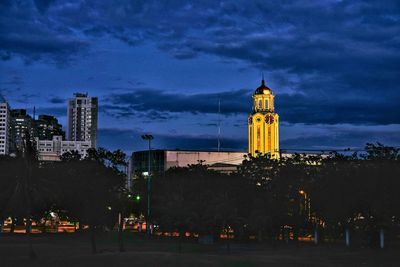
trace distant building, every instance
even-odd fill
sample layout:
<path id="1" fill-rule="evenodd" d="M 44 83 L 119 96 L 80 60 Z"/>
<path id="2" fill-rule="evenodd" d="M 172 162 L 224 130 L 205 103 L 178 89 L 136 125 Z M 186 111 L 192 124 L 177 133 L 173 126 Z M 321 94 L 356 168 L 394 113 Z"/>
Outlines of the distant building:
<path id="1" fill-rule="evenodd" d="M 68 132 L 67 139 L 70 141 L 90 141 L 91 147 L 96 148 L 97 133 L 98 111 L 98 97 L 89 97 L 87 93 L 85 94 L 79 93 L 75 93 L 73 98 L 68 101 Z"/>
<path id="2" fill-rule="evenodd" d="M 192 151 L 180 150 L 151 150 L 150 157 L 151 172 L 163 172 L 172 167 L 187 167 L 188 165 L 202 163 L 211 167 L 209 168 L 225 173 L 229 173 L 235 171 L 245 158 L 244 156 L 247 155 L 247 152 L 237 152 L 219 151 L 221 152 L 213 151 L 198 151 L 190 150 Z M 138 152 L 133 152 L 130 166 L 131 169 L 130 174 L 147 172 L 148 168 L 148 161 L 149 151 L 136 151 Z"/>
<path id="3" fill-rule="evenodd" d="M 47 115 L 39 115 L 38 119 L 34 121 L 35 129 L 35 137 L 38 137 L 40 141 L 41 140 L 52 140 L 54 135 L 55 136 L 62 136 L 62 139 L 65 140 L 65 133 L 62 129 L 62 125 L 58 123 L 58 119 L 53 116 Z"/>
<path id="4" fill-rule="evenodd" d="M 91 146 L 91 141 L 64 141 L 61 136 L 53 136 L 53 140 L 40 140 L 36 136 L 36 143 L 37 149 L 39 156 L 39 160 L 44 161 L 59 161 L 61 155 L 67 152 L 72 151 L 77 151 L 83 158 L 87 156 L 87 151 Z"/>
<path id="5" fill-rule="evenodd" d="M 18 150 L 22 150 L 26 133 L 29 132 L 30 136 L 32 141 L 33 139 L 34 134 L 35 136 L 32 117 L 28 114 L 27 113 L 26 109 L 12 109 L 11 112 L 11 123 L 12 149 L 13 151 Z"/>
<path id="6" fill-rule="evenodd" d="M 1 94 L 0 97 L 0 155 L 8 155 L 10 151 L 10 141 L 11 137 L 10 130 L 10 121 L 11 123 L 10 116 L 10 108 L 7 102 Z"/>
<path id="7" fill-rule="evenodd" d="M 172 167 L 186 167 L 189 165 L 201 163 L 209 166 L 210 169 L 224 173 L 231 173 L 237 171 L 237 167 L 241 165 L 248 155 L 248 153 L 244 151 L 207 151 L 185 150 L 150 150 L 150 162 L 151 172 L 163 172 Z M 148 172 L 148 161 L 149 153 L 148 149 L 143 151 L 139 151 L 133 152 L 128 165 L 128 178 L 132 178 L 137 173 Z M 280 157 L 292 157 L 293 154 L 284 152 L 286 153 L 281 153 Z"/>

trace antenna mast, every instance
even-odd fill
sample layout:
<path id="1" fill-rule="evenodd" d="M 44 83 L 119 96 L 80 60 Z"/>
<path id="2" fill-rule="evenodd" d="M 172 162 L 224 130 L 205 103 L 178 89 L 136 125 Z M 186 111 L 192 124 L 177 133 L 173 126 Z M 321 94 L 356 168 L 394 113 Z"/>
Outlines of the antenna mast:
<path id="1" fill-rule="evenodd" d="M 218 97 L 218 152 L 220 152 L 220 138 L 221 128 L 220 130 L 221 126 L 220 128 L 221 121 L 220 116 L 220 97 Z"/>

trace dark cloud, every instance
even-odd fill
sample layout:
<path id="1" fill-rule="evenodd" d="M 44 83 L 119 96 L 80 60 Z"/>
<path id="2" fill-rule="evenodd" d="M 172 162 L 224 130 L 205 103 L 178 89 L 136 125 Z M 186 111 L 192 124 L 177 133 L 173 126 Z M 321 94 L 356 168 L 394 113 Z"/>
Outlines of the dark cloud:
<path id="1" fill-rule="evenodd" d="M 388 145 L 398 146 L 400 143 L 400 137 L 398 133 L 398 127 L 391 130 L 387 129 L 380 130 L 364 129 L 347 129 L 346 125 L 336 129 L 334 129 L 331 133 L 317 134 L 312 134 L 308 136 L 304 136 L 283 140 L 281 140 L 281 149 L 289 149 L 286 151 L 310 149 L 325 150 L 325 151 L 350 148 L 363 149 L 366 143 L 372 143 L 379 142 Z"/>
<path id="2" fill-rule="evenodd" d="M 88 46 L 88 41 L 76 35 L 71 29 L 69 25 L 66 25 L 49 15 L 44 11 L 48 9 L 52 1 L 40 0 L 42 1 L 13 1 L 9 3 L 5 2 L 0 9 L 0 52 L 3 60 L 8 60 L 14 55 L 21 55 L 27 63 L 39 60 L 50 60 L 59 64 L 64 64 L 75 56 L 79 52 L 85 50 Z"/>
<path id="3" fill-rule="evenodd" d="M 65 99 L 60 97 L 54 96 L 56 97 L 53 97 L 49 99 L 49 103 L 56 104 L 64 104 L 68 101 Z"/>
<path id="4" fill-rule="evenodd" d="M 217 150 L 217 141 L 216 136 L 198 135 L 178 135 L 173 133 L 169 134 L 165 134 L 153 133 L 154 137 L 155 137 L 152 143 L 153 148 L 158 149 L 201 149 L 206 150 L 213 149 Z M 140 137 L 145 132 L 134 130 L 130 130 L 111 128 L 106 129 L 99 129 L 98 134 L 99 142 L 98 140 L 99 145 L 111 149 L 121 148 L 125 151 L 132 151 L 146 149 L 147 145 Z M 246 151 L 247 139 L 243 139 L 221 138 L 221 147 L 225 150 Z"/>
<path id="5" fill-rule="evenodd" d="M 343 126 L 332 129 L 330 133 L 327 127 L 324 134 L 310 133 L 305 136 L 282 140 L 280 146 L 283 151 L 290 152 L 309 150 L 323 150 L 327 152 L 333 150 L 350 148 L 363 149 L 366 143 L 376 142 L 380 142 L 386 145 L 398 145 L 400 142 L 400 137 L 397 132 L 398 127 L 379 129 L 364 128 L 356 130 L 347 128 Z M 179 135 L 175 133 L 168 134 L 160 133 L 152 133 L 155 138 L 152 143 L 153 148 L 158 149 L 189 149 L 208 150 L 217 148 L 217 141 L 216 136 L 200 135 Z M 146 149 L 147 144 L 141 140 L 141 135 L 146 133 L 141 130 L 130 130 L 113 128 L 99 129 L 99 145 L 111 149 L 115 149 L 120 148 L 129 152 Z M 237 139 L 222 137 L 221 140 L 222 150 L 243 151 L 247 151 L 247 138 Z"/>
<path id="6" fill-rule="evenodd" d="M 112 37 L 133 46 L 146 42 L 155 44 L 160 49 L 179 59 L 190 59 L 202 54 L 210 54 L 226 60 L 235 60 L 242 61 L 253 67 L 275 73 L 279 72 L 292 82 L 294 90 L 298 92 L 311 92 L 323 89 L 329 94 L 336 92 L 345 93 L 349 91 L 370 94 L 380 89 L 388 96 L 398 95 L 400 53 L 400 26 L 399 22 L 400 6 L 396 0 L 389 1 L 268 1 L 237 1 L 230 3 L 219 1 L 200 1 L 189 3 L 185 1 L 78 1 L 66 4 L 62 1 L 38 0 L 33 2 L 4 2 L 1 14 L 0 51 L 3 58 L 7 59 L 13 54 L 23 55 L 28 61 L 49 57 L 58 62 L 63 62 L 89 48 L 93 42 L 91 38 Z M 290 78 L 289 74 L 294 74 L 295 78 Z"/>
<path id="7" fill-rule="evenodd" d="M 55 0 L 35 0 L 34 2 L 35 4 L 37 9 L 41 12 L 45 12 L 54 1 L 55 3 Z"/>
<path id="8" fill-rule="evenodd" d="M 76 1 L 28 0 L 24 1 L 0 1 L 0 59 L 12 61 L 13 57 L 19 56 L 29 63 L 37 61 L 54 64 L 66 64 L 74 60 L 87 60 L 83 55 L 98 54 L 94 49 L 113 50 L 117 40 L 133 47 L 144 44 L 155 47 L 179 60 L 189 60 L 206 55 L 210 63 L 215 62 L 236 63 L 239 70 L 266 71 L 268 83 L 277 95 L 276 106 L 282 122 L 314 124 L 385 124 L 400 123 L 400 112 L 398 106 L 400 99 L 399 85 L 400 81 L 400 6 L 397 0 L 345 1 L 291 1 L 287 0 L 267 1 L 235 1 L 229 2 L 212 0 L 187 2 L 182 0 L 170 1 L 130 1 L 126 0 L 110 1 L 80 0 Z M 108 96 L 100 106 L 101 111 L 116 118 L 133 117 L 143 122 L 172 120 L 184 113 L 217 113 L 217 99 L 222 95 L 221 110 L 224 115 L 245 117 L 251 110 L 250 96 L 255 88 L 209 93 L 187 94 L 183 87 L 179 93 L 152 89 L 139 88 L 130 91 L 121 90 Z M 11 79 L 9 84 L 0 90 L 5 94 L 24 86 Z M 47 107 L 50 114 L 65 116 L 66 110 L 56 107 Z M 30 96 L 26 95 L 15 101 L 28 103 Z M 143 86 L 141 82 L 127 82 L 134 87 Z M 50 103 L 59 103 L 60 99 L 50 99 Z M 313 141 L 303 137 L 304 145 Z"/>
<path id="9" fill-rule="evenodd" d="M 172 92 L 168 92 L 164 90 L 148 89 L 142 88 L 123 93 L 113 93 L 105 99 L 114 105 L 105 107 L 106 110 L 119 109 L 125 112 L 132 112 L 133 115 L 135 111 L 146 111 L 150 110 L 162 112 L 186 112 L 195 114 L 198 113 L 218 113 L 218 99 L 221 99 L 221 114 L 229 115 L 251 111 L 251 103 L 249 104 L 251 97 L 251 91 L 245 90 L 238 90 L 226 91 L 218 93 L 205 93 L 188 95 L 183 93 Z"/>
<path id="10" fill-rule="evenodd" d="M 33 94 L 25 93 L 23 94 L 18 95 L 18 97 L 14 100 L 18 103 L 21 103 L 26 104 L 31 103 L 33 98 L 37 98 L 41 96 L 38 94 Z"/>
<path id="11" fill-rule="evenodd" d="M 361 97 L 346 98 L 338 94 L 330 96 L 316 94 L 312 95 L 293 94 L 293 95 L 284 94 L 276 96 L 276 104 L 278 112 L 282 121 L 292 123 L 296 123 L 319 124 L 317 123 L 330 124 L 348 123 L 355 124 L 378 124 L 382 125 L 391 124 L 400 124 L 400 111 L 398 108 L 400 97 L 396 97 L 391 99 L 386 99 L 378 95 L 370 98 L 359 96 Z"/>
<path id="12" fill-rule="evenodd" d="M 169 112 L 165 112 L 152 109 L 148 110 L 135 110 L 128 106 L 124 106 L 118 105 L 118 106 L 106 104 L 104 105 L 100 105 L 99 111 L 104 113 L 109 116 L 113 117 L 117 119 L 125 118 L 135 118 L 135 120 L 143 123 L 152 122 L 158 122 L 167 121 L 172 119 L 177 116 Z"/>
<path id="13" fill-rule="evenodd" d="M 4 88 L 0 88 L 0 94 L 3 94 L 5 96 L 9 96 L 18 91 L 18 92 L 22 89 L 20 88 L 6 88 L 2 87 Z"/>
<path id="14" fill-rule="evenodd" d="M 23 85 L 24 82 L 23 81 L 22 77 L 18 76 L 15 76 L 15 75 L 11 77 L 10 76 L 9 80 L 2 82 L 1 84 L 9 85 L 14 86 L 19 86 Z"/>
<path id="15" fill-rule="evenodd" d="M 310 93 L 308 94 L 280 94 L 276 96 L 276 107 L 282 122 L 316 124 L 320 123 L 327 124 L 349 123 L 356 124 L 400 124 L 400 111 L 397 107 L 400 100 L 400 96 L 387 99 L 378 94 L 372 98 L 359 96 L 345 97 L 339 94 Z M 153 114 L 152 118 L 161 118 L 170 119 L 169 114 L 186 112 L 195 114 L 200 113 L 218 113 L 218 99 L 221 99 L 221 115 L 249 114 L 251 110 L 251 96 L 252 90 L 235 90 L 216 93 L 188 94 L 168 92 L 164 90 L 148 89 L 138 89 L 123 93 L 115 93 L 108 96 L 105 100 L 113 104 L 102 107 L 106 112 L 117 117 L 132 116 L 145 112 Z"/>

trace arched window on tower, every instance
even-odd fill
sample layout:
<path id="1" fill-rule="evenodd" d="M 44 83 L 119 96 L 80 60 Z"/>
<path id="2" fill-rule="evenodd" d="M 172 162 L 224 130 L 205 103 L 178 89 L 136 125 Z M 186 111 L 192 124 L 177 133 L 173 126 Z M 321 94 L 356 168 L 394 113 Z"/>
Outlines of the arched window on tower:
<path id="1" fill-rule="evenodd" d="M 259 104 L 258 107 L 261 111 L 262 107 L 262 100 L 259 100 Z"/>
<path id="2" fill-rule="evenodd" d="M 265 109 L 269 109 L 269 102 L 267 98 L 265 101 Z"/>

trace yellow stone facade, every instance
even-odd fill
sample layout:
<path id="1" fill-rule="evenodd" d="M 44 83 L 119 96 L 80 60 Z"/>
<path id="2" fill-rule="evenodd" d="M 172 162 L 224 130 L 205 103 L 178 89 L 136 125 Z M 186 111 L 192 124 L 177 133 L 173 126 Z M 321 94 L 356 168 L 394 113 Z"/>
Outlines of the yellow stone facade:
<path id="1" fill-rule="evenodd" d="M 274 108 L 274 96 L 271 89 L 266 86 L 263 78 L 261 85 L 256 90 L 252 97 L 253 99 L 253 110 L 248 119 L 248 151 L 252 156 L 256 156 L 260 153 L 265 154 L 269 153 L 272 158 L 279 158 L 279 117 Z"/>

